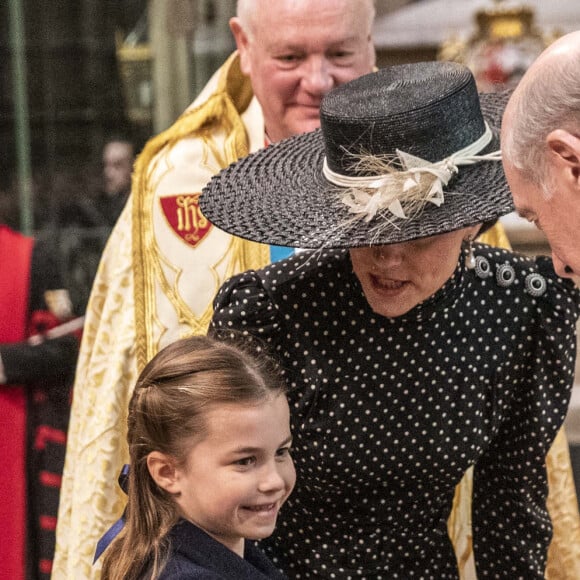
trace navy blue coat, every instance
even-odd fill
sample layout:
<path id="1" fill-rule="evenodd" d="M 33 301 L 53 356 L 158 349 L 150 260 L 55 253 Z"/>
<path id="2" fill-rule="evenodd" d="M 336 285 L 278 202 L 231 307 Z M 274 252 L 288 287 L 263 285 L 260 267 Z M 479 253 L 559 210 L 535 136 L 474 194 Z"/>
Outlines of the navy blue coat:
<path id="1" fill-rule="evenodd" d="M 190 522 L 182 520 L 171 530 L 169 535 L 171 540 L 171 554 L 168 562 L 158 580 L 257 580 L 270 579 L 281 580 L 285 578 L 252 541 L 245 541 L 244 559 L 235 553 Z"/>

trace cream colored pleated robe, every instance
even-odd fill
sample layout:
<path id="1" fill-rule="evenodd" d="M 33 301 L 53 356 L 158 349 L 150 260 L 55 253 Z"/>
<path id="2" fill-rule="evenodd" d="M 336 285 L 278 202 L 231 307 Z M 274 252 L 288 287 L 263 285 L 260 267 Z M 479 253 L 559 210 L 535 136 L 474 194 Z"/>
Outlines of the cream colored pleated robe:
<path id="1" fill-rule="evenodd" d="M 237 272 L 266 265 L 269 259 L 269 247 L 232 237 L 211 226 L 198 210 L 197 197 L 205 183 L 221 168 L 264 145 L 263 117 L 248 80 L 240 73 L 237 55 L 233 55 L 214 76 L 190 108 L 168 130 L 150 140 L 136 162 L 131 198 L 113 231 L 103 255 L 89 301 L 76 378 L 57 530 L 57 545 L 52 576 L 54 580 L 99 578 L 101 566 L 92 564 L 96 542 L 121 515 L 126 500 L 117 483 L 118 472 L 129 457 L 126 442 L 126 419 L 128 402 L 139 371 L 152 356 L 175 339 L 191 334 L 204 334 L 211 319 L 213 297 L 224 280 Z M 551 513 L 557 515 L 555 540 L 550 555 L 550 579 L 580 578 L 579 521 L 565 438 L 561 435 L 551 454 Z M 465 578 L 474 578 L 471 550 L 470 509 L 471 482 L 469 476 L 458 488 L 449 528 Z"/>

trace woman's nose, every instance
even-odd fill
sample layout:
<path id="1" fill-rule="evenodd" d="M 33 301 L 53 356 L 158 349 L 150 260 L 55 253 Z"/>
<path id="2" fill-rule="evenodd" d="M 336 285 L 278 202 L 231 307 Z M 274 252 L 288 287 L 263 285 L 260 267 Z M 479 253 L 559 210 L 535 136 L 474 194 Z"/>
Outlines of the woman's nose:
<path id="1" fill-rule="evenodd" d="M 373 260 L 378 264 L 383 265 L 393 265 L 400 264 L 402 260 L 402 248 L 397 244 L 388 245 L 374 246 L 372 249 Z"/>

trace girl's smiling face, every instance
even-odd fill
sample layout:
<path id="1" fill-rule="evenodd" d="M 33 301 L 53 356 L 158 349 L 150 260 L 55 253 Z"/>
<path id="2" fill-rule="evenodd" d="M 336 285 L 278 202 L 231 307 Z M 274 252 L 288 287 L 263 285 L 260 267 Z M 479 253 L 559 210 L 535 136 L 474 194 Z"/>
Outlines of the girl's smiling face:
<path id="1" fill-rule="evenodd" d="M 293 461 L 290 455 L 291 439 L 288 404 L 285 395 L 277 395 L 257 403 L 235 403 L 215 405 L 204 413 L 206 432 L 204 437 L 196 440 L 187 455 L 185 465 L 176 469 L 175 482 L 170 491 L 174 494 L 182 516 L 237 553 L 243 555 L 244 538 L 257 539 L 268 537 L 274 530 L 279 510 L 293 489 L 296 477 Z"/>

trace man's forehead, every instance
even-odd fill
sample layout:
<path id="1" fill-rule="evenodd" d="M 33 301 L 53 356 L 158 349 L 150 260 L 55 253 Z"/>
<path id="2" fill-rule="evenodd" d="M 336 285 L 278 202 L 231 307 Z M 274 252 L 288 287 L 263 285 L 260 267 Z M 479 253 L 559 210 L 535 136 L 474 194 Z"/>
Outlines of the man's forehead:
<path id="1" fill-rule="evenodd" d="M 271 3 L 260 0 L 255 4 L 253 23 L 254 32 L 270 28 L 272 22 L 280 22 L 280 28 L 272 31 L 276 34 L 283 33 L 292 21 L 303 21 L 306 26 L 317 23 L 321 19 L 332 19 L 336 25 L 342 24 L 346 28 L 353 25 L 353 20 L 358 20 L 372 24 L 371 17 L 373 13 L 373 3 L 369 0 L 318 0 L 316 12 L 312 12 L 311 0 L 278 0 L 276 10 L 272 10 Z"/>
<path id="2" fill-rule="evenodd" d="M 294 35 L 277 34 L 272 36 L 264 46 L 272 50 L 287 50 L 291 51 L 314 50 L 328 50 L 341 47 L 356 46 L 360 44 L 363 35 L 354 33 L 351 29 L 341 34 L 339 31 L 333 31 L 333 34 L 328 34 L 323 38 L 315 34 L 304 34 L 298 38 Z"/>

